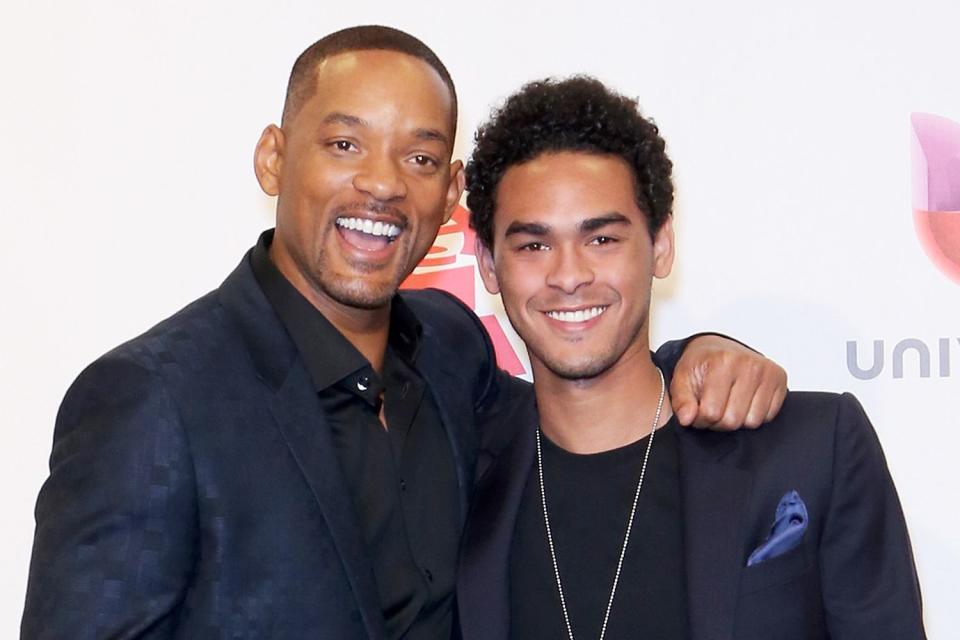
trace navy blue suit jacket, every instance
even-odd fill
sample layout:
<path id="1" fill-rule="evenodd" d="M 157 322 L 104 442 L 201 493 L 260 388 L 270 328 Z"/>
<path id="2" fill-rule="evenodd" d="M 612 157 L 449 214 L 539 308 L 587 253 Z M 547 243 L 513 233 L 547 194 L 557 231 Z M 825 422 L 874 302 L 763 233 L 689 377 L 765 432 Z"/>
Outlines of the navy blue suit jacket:
<path id="1" fill-rule="evenodd" d="M 22 631 L 23 638 L 251 638 L 380 639 L 385 637 L 371 566 L 365 555 L 348 492 L 312 382 L 292 342 L 256 282 L 246 257 L 223 285 L 139 337 L 106 354 L 86 369 L 68 391 L 57 418 L 50 476 L 41 491 L 36 510 L 37 524 Z M 432 391 L 454 453 L 465 520 L 476 455 L 475 413 L 495 400 L 498 379 L 492 347 L 476 316 L 451 296 L 435 291 L 403 292 L 402 296 L 423 324 L 423 342 L 416 366 Z"/>
<path id="2" fill-rule="evenodd" d="M 678 428 L 688 614 L 691 640 L 839 640 L 912 640 L 924 637 L 919 589 L 903 514 L 877 438 L 859 403 L 850 395 L 790 392 L 778 417 L 760 429 L 722 433 Z M 458 603 L 464 640 L 506 640 L 509 632 L 509 549 L 523 490 L 535 462 L 536 407 L 527 400 L 500 416 L 504 428 L 484 431 L 478 463 L 476 490 L 462 545 L 458 582 Z M 795 489 L 807 505 L 810 523 L 800 544 L 783 555 L 747 568 L 748 554 L 767 538 L 780 498 Z"/>

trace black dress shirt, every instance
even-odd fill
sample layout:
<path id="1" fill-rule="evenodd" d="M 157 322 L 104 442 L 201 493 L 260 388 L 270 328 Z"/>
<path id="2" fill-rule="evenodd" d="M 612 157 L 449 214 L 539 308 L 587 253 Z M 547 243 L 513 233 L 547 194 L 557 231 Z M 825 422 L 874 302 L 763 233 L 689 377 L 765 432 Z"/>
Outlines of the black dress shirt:
<path id="1" fill-rule="evenodd" d="M 614 450 L 590 455 L 571 454 L 542 437 L 545 489 L 552 533 L 571 626 L 576 638 L 599 638 L 648 438 Z M 683 640 L 688 637 L 682 510 L 680 497 L 678 444 L 672 419 L 656 433 L 607 629 L 606 638 L 655 638 L 661 640 Z M 546 535 L 536 461 L 525 488 L 515 529 L 510 561 L 510 588 L 511 638 L 526 640 L 554 640 L 568 637 Z"/>
<path id="2" fill-rule="evenodd" d="M 251 256 L 255 277 L 292 338 L 315 385 L 356 512 L 358 528 L 372 565 L 388 635 L 391 639 L 434 640 L 451 637 L 453 626 L 455 571 L 461 525 L 456 472 L 452 451 L 434 399 L 415 366 L 422 332 L 418 321 L 399 296 L 392 300 L 390 329 L 382 374 L 378 374 L 356 348 L 278 271 L 268 254 L 272 230 L 262 235 Z M 380 422 L 381 402 L 388 429 Z"/>

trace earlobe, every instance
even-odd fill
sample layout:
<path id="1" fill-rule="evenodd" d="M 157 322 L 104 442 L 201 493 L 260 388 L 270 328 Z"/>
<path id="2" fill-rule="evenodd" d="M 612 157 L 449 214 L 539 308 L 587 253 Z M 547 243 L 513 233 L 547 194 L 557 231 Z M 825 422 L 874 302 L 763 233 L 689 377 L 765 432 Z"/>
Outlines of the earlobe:
<path id="1" fill-rule="evenodd" d="M 675 252 L 675 240 L 671 215 L 667 219 L 655 235 L 653 246 L 653 275 L 658 278 L 665 278 L 671 273 Z"/>
<path id="2" fill-rule="evenodd" d="M 494 261 L 492 252 L 479 237 L 475 237 L 475 253 L 481 278 L 487 291 L 492 294 L 498 294 L 500 290 L 494 266 Z"/>
<path id="3" fill-rule="evenodd" d="M 266 127 L 262 133 L 255 148 L 254 161 L 255 174 L 262 189 L 267 195 L 274 196 L 279 195 L 281 188 L 281 182 L 280 178 L 284 145 L 284 131 L 272 123 Z"/>
<path id="4" fill-rule="evenodd" d="M 450 179 L 446 199 L 446 209 L 444 218 L 444 222 L 448 222 L 460 201 L 465 185 L 465 175 L 463 165 L 460 159 L 450 164 Z"/>

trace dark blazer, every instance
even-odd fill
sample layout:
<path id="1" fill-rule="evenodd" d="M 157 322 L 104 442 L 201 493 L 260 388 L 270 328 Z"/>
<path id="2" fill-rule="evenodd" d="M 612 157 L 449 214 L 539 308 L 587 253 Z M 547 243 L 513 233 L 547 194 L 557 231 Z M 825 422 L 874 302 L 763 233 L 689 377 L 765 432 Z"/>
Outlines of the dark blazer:
<path id="1" fill-rule="evenodd" d="M 791 392 L 777 418 L 760 429 L 723 433 L 676 428 L 680 444 L 681 486 L 689 625 L 692 640 L 792 640 L 796 639 L 905 640 L 924 638 L 919 589 L 904 517 L 877 438 L 859 403 L 850 395 Z M 458 603 L 464 640 L 503 640 L 509 633 L 509 548 L 524 487 L 535 463 L 536 408 L 528 401 L 501 418 L 509 428 L 484 434 L 478 465 L 478 484 L 463 540 L 458 581 Z M 767 538 L 780 498 L 795 489 L 808 507 L 809 523 L 801 543 L 786 554 L 747 568 L 748 554 Z"/>
<path id="2" fill-rule="evenodd" d="M 41 490 L 36 510 L 37 525 L 22 630 L 22 638 L 239 638 L 344 640 L 385 637 L 371 566 L 362 547 L 349 496 L 314 387 L 294 345 L 254 279 L 247 256 L 223 285 L 141 336 L 106 354 L 83 372 L 69 390 L 58 414 L 49 478 Z M 452 297 L 434 290 L 401 294 L 423 324 L 423 343 L 416 365 L 435 398 L 454 453 L 465 520 L 476 455 L 475 413 L 496 398 L 497 380 L 492 347 L 476 316 Z"/>

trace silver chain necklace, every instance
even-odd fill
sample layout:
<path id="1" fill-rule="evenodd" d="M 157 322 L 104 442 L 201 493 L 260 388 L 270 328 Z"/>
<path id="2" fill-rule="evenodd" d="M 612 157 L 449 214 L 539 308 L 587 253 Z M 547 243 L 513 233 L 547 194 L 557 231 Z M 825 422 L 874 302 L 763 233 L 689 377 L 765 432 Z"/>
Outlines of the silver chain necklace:
<path id="1" fill-rule="evenodd" d="M 632 528 L 637 506 L 654 437 L 660 418 L 665 392 L 665 382 L 662 371 L 657 368 L 660 377 L 661 387 L 658 403 L 644 456 L 636 489 L 631 508 L 623 543 L 617 565 L 616 571 L 602 624 L 599 640 L 603 640 L 606 630 Z M 549 518 L 544 483 L 540 429 L 538 425 L 536 432 L 537 456 L 539 482 L 548 544 L 565 624 L 570 640 L 575 640 L 565 600 Z"/>

